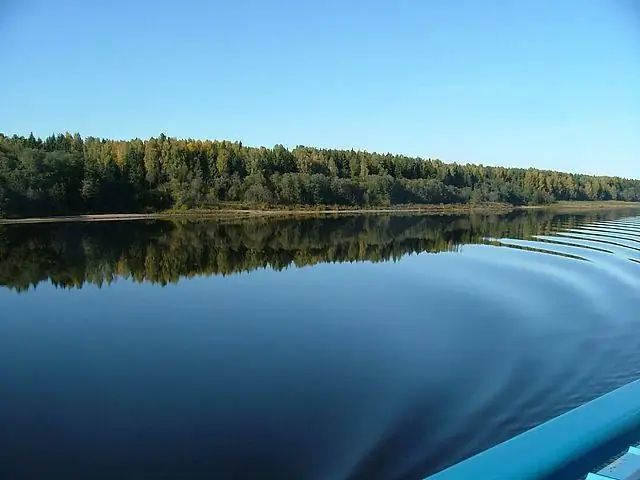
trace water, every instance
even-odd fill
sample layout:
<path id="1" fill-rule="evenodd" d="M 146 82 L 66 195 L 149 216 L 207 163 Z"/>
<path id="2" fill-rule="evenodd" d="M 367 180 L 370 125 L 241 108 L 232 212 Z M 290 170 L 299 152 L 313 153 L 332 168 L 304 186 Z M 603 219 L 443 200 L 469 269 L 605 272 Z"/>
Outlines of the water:
<path id="1" fill-rule="evenodd" d="M 378 216 L 210 222 L 113 222 L 0 226 L 0 478 L 148 478 L 419 479 L 639 377 L 640 343 L 638 312 L 640 293 L 640 216 L 632 211 L 614 210 L 574 215 L 534 211 L 498 217 Z"/>

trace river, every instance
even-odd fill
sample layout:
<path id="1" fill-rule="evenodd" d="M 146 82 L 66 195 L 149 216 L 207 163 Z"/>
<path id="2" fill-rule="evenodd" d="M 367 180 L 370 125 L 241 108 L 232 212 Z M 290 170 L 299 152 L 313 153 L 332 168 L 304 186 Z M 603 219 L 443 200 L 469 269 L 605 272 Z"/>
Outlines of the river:
<path id="1" fill-rule="evenodd" d="M 376 215 L 212 221 L 140 221 L 0 226 L 0 479 L 65 478 L 368 479 L 417 480 L 640 377 L 640 217 L 637 210 L 618 209 L 572 214 L 540 210 L 489 216 Z"/>

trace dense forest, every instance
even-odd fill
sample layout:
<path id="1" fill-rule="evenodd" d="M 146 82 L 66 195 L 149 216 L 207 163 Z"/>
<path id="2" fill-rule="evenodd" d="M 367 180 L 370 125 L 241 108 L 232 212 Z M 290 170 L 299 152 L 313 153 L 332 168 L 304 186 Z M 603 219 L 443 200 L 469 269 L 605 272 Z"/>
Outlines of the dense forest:
<path id="1" fill-rule="evenodd" d="M 640 181 L 613 177 L 599 177 L 539 170 L 452 164 L 436 160 L 350 150 L 319 149 L 301 146 L 289 150 L 280 145 L 270 148 L 247 147 L 238 142 L 221 141 L 181 140 L 162 135 L 146 140 L 115 141 L 66 133 L 45 138 L 0 135 L 0 217 L 14 217 L 80 213 L 133 212 L 212 206 L 227 202 L 249 204 L 294 206 L 311 205 L 387 206 L 401 204 L 433 204 L 501 202 L 517 205 L 549 203 L 555 200 L 613 200 L 640 201 Z"/>
<path id="2" fill-rule="evenodd" d="M 266 268 L 279 270 L 293 266 L 299 267 L 329 262 L 379 261 L 396 260 L 410 253 L 455 251 L 460 245 L 485 242 L 486 237 L 528 238 L 536 234 L 545 234 L 598 218 L 615 218 L 616 212 L 609 211 L 596 214 L 556 215 L 543 211 L 529 211 L 500 216 L 479 216 L 365 215 L 270 220 L 264 219 L 233 220 L 228 222 L 186 221 L 88 222 L 0 226 L 0 285 L 19 291 L 25 291 L 47 280 L 59 288 L 80 288 L 87 283 L 100 286 L 124 278 L 137 282 L 149 282 L 164 285 L 197 275 L 226 275 Z"/>

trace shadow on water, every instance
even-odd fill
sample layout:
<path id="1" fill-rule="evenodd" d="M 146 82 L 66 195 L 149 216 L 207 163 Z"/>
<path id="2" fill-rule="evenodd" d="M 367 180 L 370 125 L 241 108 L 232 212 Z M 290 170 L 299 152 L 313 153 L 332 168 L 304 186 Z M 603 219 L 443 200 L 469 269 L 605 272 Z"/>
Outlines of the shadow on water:
<path id="1" fill-rule="evenodd" d="M 200 478 L 420 479 L 639 377 L 640 341 L 636 312 L 640 304 L 640 218 L 635 211 L 619 209 L 573 214 L 536 210 L 484 216 L 372 215 L 223 221 L 142 221 L 0 226 L 0 296 L 7 318 L 0 322 L 0 381 L 11 394 L 0 397 L 0 410 L 8 413 L 0 427 L 0 474 L 32 479 L 46 474 L 71 475 L 93 471 L 91 478 L 133 478 L 143 474 Z"/>

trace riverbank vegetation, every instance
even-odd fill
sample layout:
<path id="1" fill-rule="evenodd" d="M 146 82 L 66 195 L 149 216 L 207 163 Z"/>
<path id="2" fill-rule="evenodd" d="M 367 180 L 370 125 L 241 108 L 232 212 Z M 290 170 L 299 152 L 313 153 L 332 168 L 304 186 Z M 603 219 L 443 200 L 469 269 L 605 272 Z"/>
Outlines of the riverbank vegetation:
<path id="1" fill-rule="evenodd" d="M 9 218 L 77 214 L 176 211 L 198 208 L 216 208 L 233 203 L 287 209 L 321 206 L 368 208 L 404 205 L 443 204 L 448 205 L 507 204 L 516 206 L 547 204 L 556 201 L 640 201 L 640 181 L 613 177 L 601 177 L 528 169 L 449 164 L 436 160 L 350 150 L 321 149 L 302 146 L 289 150 L 279 144 L 272 148 L 243 146 L 240 142 L 175 139 L 164 135 L 146 140 L 109 140 L 66 133 L 44 138 L 0 135 L 0 216 Z"/>

